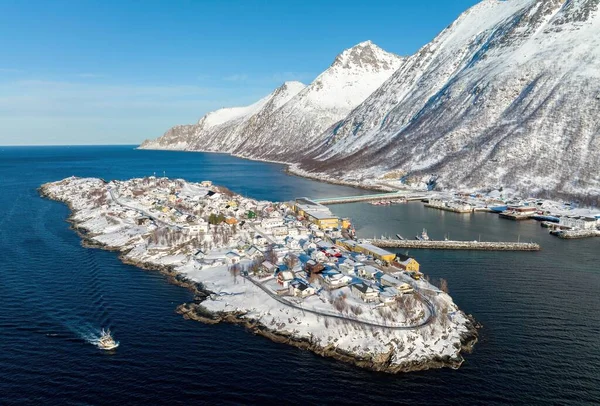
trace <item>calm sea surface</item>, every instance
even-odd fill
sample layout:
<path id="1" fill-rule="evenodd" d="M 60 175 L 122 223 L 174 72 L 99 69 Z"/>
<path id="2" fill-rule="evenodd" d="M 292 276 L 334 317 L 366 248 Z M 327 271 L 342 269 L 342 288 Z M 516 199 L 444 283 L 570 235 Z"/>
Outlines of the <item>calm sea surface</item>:
<path id="1" fill-rule="evenodd" d="M 535 222 L 511 222 L 490 214 L 460 215 L 424 208 L 419 202 L 383 208 L 362 204 L 331 206 L 336 215 L 352 217 L 360 237 L 401 234 L 410 239 L 426 227 L 431 237 L 465 239 L 538 241 L 544 249 L 538 253 L 490 253 L 439 251 L 412 251 L 430 277 L 448 279 L 450 292 L 459 306 L 483 324 L 480 341 L 459 370 L 438 370 L 398 375 L 376 374 L 249 334 L 243 328 L 229 325 L 209 326 L 185 320 L 174 311 L 177 305 L 193 299 L 188 290 L 169 284 L 162 275 L 122 264 L 115 253 L 81 247 L 79 237 L 69 229 L 67 206 L 38 197 L 37 186 L 72 175 L 122 179 L 156 174 L 196 181 L 210 179 L 242 194 L 261 199 L 284 200 L 300 196 L 321 197 L 370 193 L 345 187 L 324 184 L 284 174 L 280 165 L 247 161 L 224 155 L 135 150 L 122 147 L 78 147 L 0 148 L 0 405 L 201 404 L 391 404 L 600 404 L 600 240 L 562 241 L 551 237 Z M 113 355 L 101 352 L 86 340 L 101 327 L 110 326 L 121 345 Z"/>

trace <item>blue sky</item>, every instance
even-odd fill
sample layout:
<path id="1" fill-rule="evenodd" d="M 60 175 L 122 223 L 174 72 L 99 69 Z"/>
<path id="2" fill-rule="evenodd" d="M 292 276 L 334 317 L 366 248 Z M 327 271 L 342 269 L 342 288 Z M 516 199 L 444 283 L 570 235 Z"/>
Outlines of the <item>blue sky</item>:
<path id="1" fill-rule="evenodd" d="M 119 1 L 1 0 L 0 5 L 0 145 L 115 144 L 134 144 L 160 135 L 172 125 L 195 122 L 204 113 L 221 107 L 248 104 L 267 94 L 285 80 L 299 80 L 307 84 L 329 65 L 342 50 L 368 39 L 389 51 L 404 55 L 412 54 L 448 25 L 463 11 L 475 4 L 477 0 L 361 1 L 343 0 L 221 1 L 179 0 L 169 1 L 139 0 Z"/>

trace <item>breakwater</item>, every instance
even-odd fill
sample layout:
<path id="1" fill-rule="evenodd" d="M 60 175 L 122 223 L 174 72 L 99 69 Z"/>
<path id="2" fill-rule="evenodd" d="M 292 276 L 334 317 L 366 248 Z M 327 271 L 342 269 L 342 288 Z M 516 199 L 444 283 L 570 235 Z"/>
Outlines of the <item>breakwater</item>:
<path id="1" fill-rule="evenodd" d="M 469 241 L 431 241 L 409 240 L 388 240 L 374 239 L 368 241 L 372 244 L 381 248 L 437 249 L 444 250 L 470 250 L 493 251 L 539 251 L 541 248 L 539 244 L 530 242 L 529 243 L 513 242 L 491 242 Z"/>
<path id="2" fill-rule="evenodd" d="M 314 201 L 324 205 L 342 204 L 349 203 L 390 200 L 397 199 L 404 199 L 407 201 L 421 201 L 426 195 L 410 193 L 399 191 L 400 192 L 395 192 L 379 194 L 353 196 L 337 197 L 313 199 Z"/>

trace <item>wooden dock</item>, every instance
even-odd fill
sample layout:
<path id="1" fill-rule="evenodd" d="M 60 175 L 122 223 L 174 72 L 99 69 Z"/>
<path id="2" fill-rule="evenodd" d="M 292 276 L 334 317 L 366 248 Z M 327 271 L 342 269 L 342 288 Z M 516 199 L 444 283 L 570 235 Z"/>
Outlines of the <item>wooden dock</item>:
<path id="1" fill-rule="evenodd" d="M 491 242 L 469 241 L 430 241 L 408 240 L 387 240 L 376 239 L 368 241 L 379 248 L 396 248 L 419 249 L 457 250 L 503 251 L 539 251 L 541 248 L 539 244 L 535 243 L 507 242 Z"/>

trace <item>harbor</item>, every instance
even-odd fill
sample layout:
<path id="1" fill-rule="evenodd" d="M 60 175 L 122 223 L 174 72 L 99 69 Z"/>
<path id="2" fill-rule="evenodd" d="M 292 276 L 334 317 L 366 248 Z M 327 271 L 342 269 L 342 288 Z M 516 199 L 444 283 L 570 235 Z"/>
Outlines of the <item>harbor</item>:
<path id="1" fill-rule="evenodd" d="M 539 244 L 531 242 L 492 242 L 470 241 L 450 241 L 446 240 L 442 241 L 424 240 L 405 240 L 371 239 L 369 243 L 380 248 L 395 248 L 418 249 L 453 250 L 467 250 L 490 251 L 538 251 L 542 249 Z"/>

